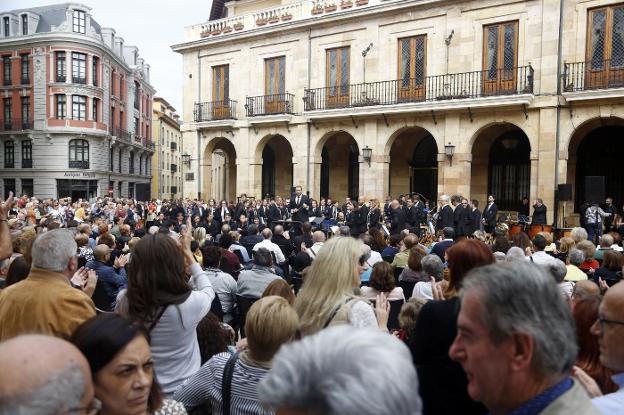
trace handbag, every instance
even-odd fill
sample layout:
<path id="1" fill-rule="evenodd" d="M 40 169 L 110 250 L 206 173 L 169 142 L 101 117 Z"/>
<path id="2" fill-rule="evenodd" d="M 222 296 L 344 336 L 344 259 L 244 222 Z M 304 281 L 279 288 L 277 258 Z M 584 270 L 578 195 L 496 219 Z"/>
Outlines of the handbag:
<path id="1" fill-rule="evenodd" d="M 223 371 L 222 382 L 222 415 L 230 415 L 231 411 L 231 389 L 233 372 L 235 364 L 239 357 L 239 352 L 236 352 L 229 358 L 225 366 Z"/>

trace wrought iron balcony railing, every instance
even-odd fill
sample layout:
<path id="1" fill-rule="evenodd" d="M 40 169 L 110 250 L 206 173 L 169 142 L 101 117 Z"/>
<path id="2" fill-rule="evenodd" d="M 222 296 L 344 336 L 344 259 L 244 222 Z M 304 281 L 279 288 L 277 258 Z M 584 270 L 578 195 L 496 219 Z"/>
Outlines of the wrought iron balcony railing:
<path id="1" fill-rule="evenodd" d="M 55 80 L 57 81 L 55 82 L 64 82 L 62 83 L 66 82 L 66 76 L 64 75 L 57 75 Z"/>
<path id="2" fill-rule="evenodd" d="M 562 88 L 564 92 L 575 92 L 587 90 L 618 88 L 624 87 L 624 59 L 614 59 L 610 60 L 595 60 L 584 62 L 566 63 L 564 66 L 564 72 L 562 75 L 562 80 L 563 84 Z"/>
<path id="3" fill-rule="evenodd" d="M 130 143 L 132 134 L 128 131 L 119 127 L 114 127 L 113 130 L 113 135 L 116 136 L 119 141 L 124 141 L 122 142 Z"/>
<path id="4" fill-rule="evenodd" d="M 33 130 L 33 120 L 13 119 L 9 119 L 7 120 L 0 120 L 0 131 L 4 131 L 6 132 L 10 131 L 14 131 Z"/>
<path id="5" fill-rule="evenodd" d="M 70 159 L 69 164 L 69 168 L 84 169 L 89 169 L 89 162 L 88 160 L 84 161 L 71 161 Z"/>
<path id="6" fill-rule="evenodd" d="M 194 116 L 195 122 L 221 120 L 232 119 L 236 119 L 236 107 L 237 101 L 226 99 L 228 100 L 206 102 L 200 103 L 195 103 Z"/>
<path id="7" fill-rule="evenodd" d="M 384 105 L 394 105 L 412 102 L 441 101 L 463 99 L 471 99 L 498 96 L 525 94 L 532 94 L 534 83 L 534 70 L 530 65 L 511 69 L 502 69 L 479 71 L 405 79 L 336 86 L 311 89 L 306 89 L 304 98 L 304 111 L 309 111 Z"/>
<path id="8" fill-rule="evenodd" d="M 293 105 L 294 95 L 289 93 L 285 93 L 283 94 L 265 95 L 263 96 L 247 97 L 245 106 L 247 117 L 280 114 L 293 114 Z"/>
<path id="9" fill-rule="evenodd" d="M 86 78 L 78 77 L 76 77 L 72 76 L 72 83 L 77 84 L 83 84 L 83 85 L 87 83 Z"/>

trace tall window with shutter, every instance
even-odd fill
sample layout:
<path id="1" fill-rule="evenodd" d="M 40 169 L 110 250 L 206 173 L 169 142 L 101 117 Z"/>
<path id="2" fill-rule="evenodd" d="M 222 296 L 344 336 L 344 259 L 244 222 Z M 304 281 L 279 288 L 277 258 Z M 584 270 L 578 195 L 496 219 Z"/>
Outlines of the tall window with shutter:
<path id="1" fill-rule="evenodd" d="M 414 37 L 399 39 L 398 74 L 398 96 L 400 101 L 416 101 L 424 99 L 426 94 L 425 88 L 426 70 L 426 34 Z"/>
<path id="2" fill-rule="evenodd" d="M 491 95 L 512 93 L 516 91 L 517 77 L 518 47 L 518 21 L 513 21 L 497 24 L 484 26 L 483 63 L 482 81 L 483 95 Z"/>
<path id="3" fill-rule="evenodd" d="M 610 6 L 589 10 L 587 36 L 585 79 L 585 89 L 618 87 L 624 86 L 624 4 Z"/>
<path id="4" fill-rule="evenodd" d="M 213 104 L 213 119 L 225 119 L 231 117 L 231 111 L 229 97 L 229 65 L 213 66 L 213 80 L 212 84 L 213 88 L 212 92 Z"/>
<path id="5" fill-rule="evenodd" d="M 264 113 L 281 113 L 286 112 L 285 81 L 285 57 L 283 56 L 265 60 L 265 106 Z"/>
<path id="6" fill-rule="evenodd" d="M 332 108 L 348 106 L 350 90 L 349 85 L 350 79 L 349 75 L 350 71 L 350 47 L 340 47 L 326 50 L 326 83 L 327 91 L 326 96 L 327 102 L 326 104 L 328 108 Z"/>

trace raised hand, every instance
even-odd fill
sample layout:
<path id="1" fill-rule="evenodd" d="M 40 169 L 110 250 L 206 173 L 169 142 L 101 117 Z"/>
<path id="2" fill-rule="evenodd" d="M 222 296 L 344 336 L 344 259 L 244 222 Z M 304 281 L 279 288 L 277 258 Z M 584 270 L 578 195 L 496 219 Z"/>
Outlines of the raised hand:
<path id="1" fill-rule="evenodd" d="M 97 283 L 98 278 L 95 270 L 88 270 L 85 284 L 83 288 L 83 292 L 91 297 L 93 294 L 95 290 Z"/>
<path id="2" fill-rule="evenodd" d="M 436 282 L 434 277 L 430 277 L 430 281 L 432 286 L 432 295 L 434 300 L 439 301 L 443 300 L 445 299 L 443 293 L 442 287 Z"/>
<path id="3" fill-rule="evenodd" d="M 9 192 L 9 196 L 6 200 L 6 201 L 0 203 L 0 220 L 5 220 L 9 217 L 8 216 L 10 210 L 13 206 L 15 202 L 13 192 Z"/>
<path id="4" fill-rule="evenodd" d="M 75 272 L 71 278 L 71 282 L 76 286 L 83 288 L 86 282 L 88 275 L 87 269 L 83 267 L 81 267 Z"/>
<path id="5" fill-rule="evenodd" d="M 386 297 L 383 293 L 379 293 L 376 298 L 375 310 L 377 317 L 379 327 L 387 331 L 387 325 L 389 317 L 389 313 L 390 305 Z"/>

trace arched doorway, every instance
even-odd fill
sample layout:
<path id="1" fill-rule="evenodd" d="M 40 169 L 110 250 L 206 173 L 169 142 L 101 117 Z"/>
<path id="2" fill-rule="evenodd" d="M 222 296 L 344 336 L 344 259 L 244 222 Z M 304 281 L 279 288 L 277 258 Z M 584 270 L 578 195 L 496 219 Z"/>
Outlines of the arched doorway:
<path id="1" fill-rule="evenodd" d="M 521 202 L 524 197 L 530 197 L 531 173 L 531 164 L 530 157 L 531 149 L 529 139 L 521 129 L 511 124 L 497 124 L 484 129 L 479 135 L 475 141 L 472 152 L 473 158 L 471 169 L 471 197 L 485 203 L 488 194 L 493 194 L 499 210 L 519 211 Z"/>
<path id="2" fill-rule="evenodd" d="M 624 120 L 615 118 L 611 119 L 595 119 L 578 128 L 570 141 L 569 150 L 567 183 L 573 183 L 574 195 L 574 209 L 576 213 L 585 201 L 585 176 L 603 176 L 605 180 L 605 197 L 612 197 L 616 206 L 621 206 L 624 201 L 624 171 L 621 167 L 621 156 L 624 151 Z"/>
<path id="3" fill-rule="evenodd" d="M 262 151 L 262 182 L 261 186 L 262 192 L 262 197 L 274 197 L 278 195 L 285 197 L 289 197 L 293 183 L 293 165 L 292 160 L 293 156 L 293 152 L 290 144 L 286 138 L 280 135 L 274 135 L 269 138 Z"/>
<path id="4" fill-rule="evenodd" d="M 340 200 L 349 197 L 352 199 L 357 199 L 359 195 L 359 148 L 354 138 L 349 134 L 345 132 L 337 132 L 329 137 L 325 142 L 321 150 L 320 193 L 320 197 L 330 197 L 336 200 Z"/>
<path id="5" fill-rule="evenodd" d="M 219 200 L 225 199 L 231 201 L 235 201 L 237 196 L 236 183 L 237 172 L 236 163 L 236 151 L 232 142 L 223 137 L 216 137 L 207 145 L 204 152 L 203 173 L 205 179 L 203 183 L 203 193 L 202 197 L 206 200 L 212 198 Z"/>
<path id="6" fill-rule="evenodd" d="M 390 151 L 389 182 L 390 195 L 394 197 L 400 194 L 413 193 L 421 194 L 428 200 L 436 200 L 437 196 L 438 176 L 438 164 L 437 160 L 438 150 L 436 141 L 428 131 L 422 128 L 409 128 L 397 134 L 391 145 Z"/>

